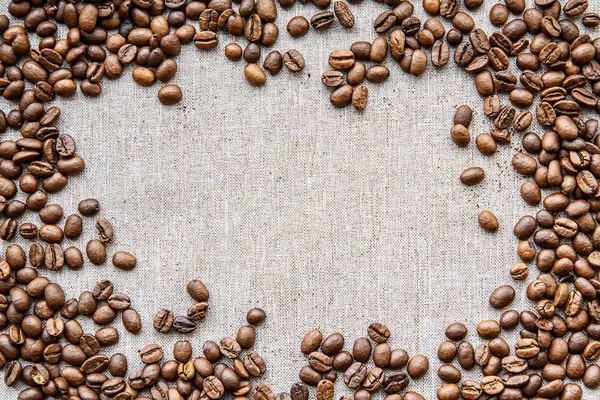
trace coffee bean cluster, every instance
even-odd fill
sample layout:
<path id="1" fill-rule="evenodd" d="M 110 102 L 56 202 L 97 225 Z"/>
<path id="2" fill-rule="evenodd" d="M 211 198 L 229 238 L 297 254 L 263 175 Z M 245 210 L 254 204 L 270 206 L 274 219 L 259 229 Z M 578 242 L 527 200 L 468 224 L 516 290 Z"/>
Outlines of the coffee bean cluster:
<path id="1" fill-rule="evenodd" d="M 176 332 L 185 334 L 195 332 L 198 322 L 205 318 L 208 310 L 209 305 L 208 301 L 209 297 L 209 291 L 202 281 L 198 280 L 192 280 L 185 286 L 190 297 L 197 302 L 189 307 L 185 316 L 176 316 L 170 309 L 161 309 L 155 316 L 153 322 L 153 326 L 156 331 L 162 333 L 167 333 L 173 330 Z"/>
<path id="2" fill-rule="evenodd" d="M 7 332 L 0 334 L 0 367 L 4 369 L 4 381 L 7 386 L 26 385 L 18 396 L 18 400 L 42 400 L 48 398 L 59 398 L 89 400 L 108 399 L 128 400 L 137 399 L 169 400 L 174 399 L 219 399 L 228 391 L 241 398 L 252 392 L 256 399 L 275 399 L 267 385 L 252 386 L 250 380 L 265 373 L 267 364 L 252 348 L 257 340 L 254 325 L 262 323 L 266 316 L 263 310 L 258 308 L 251 309 L 247 315 L 248 325 L 239 327 L 236 338 L 224 337 L 218 342 L 206 341 L 202 348 L 203 355 L 192 360 L 192 346 L 189 341 L 178 341 L 174 347 L 172 360 L 163 362 L 164 353 L 160 345 L 149 344 L 138 351 L 144 367 L 128 372 L 129 361 L 123 354 L 115 352 L 109 357 L 104 348 L 116 345 L 120 337 L 119 331 L 110 325 L 120 312 L 123 325 L 127 331 L 134 334 L 140 332 L 142 325 L 139 314 L 132 307 L 128 295 L 116 291 L 112 283 L 106 280 L 97 283 L 92 291 L 84 291 L 76 298 L 67 299 L 64 291 L 58 284 L 38 275 L 35 269 L 23 266 L 16 274 L 17 284 L 10 286 L 0 280 L 0 329 Z M 95 333 L 85 333 L 78 320 L 87 316 L 100 327 Z M 190 285 L 190 293 L 198 294 L 198 285 Z M 150 397 L 142 396 L 145 390 Z"/>
<path id="3" fill-rule="evenodd" d="M 256 333 L 253 325 L 246 325 L 239 328 L 235 339 L 231 337 L 223 337 L 218 343 L 210 340 L 203 343 L 201 355 L 193 358 L 193 345 L 187 340 L 175 342 L 172 359 L 165 361 L 163 348 L 158 344 L 147 345 L 138 351 L 144 367 L 132 371 L 125 380 L 125 374 L 116 379 L 112 385 L 102 386 L 102 393 L 107 398 L 149 400 L 181 400 L 185 399 L 196 400 L 206 399 L 217 400 L 229 394 L 238 399 L 247 399 L 250 394 L 257 400 L 275 400 L 275 393 L 265 384 L 252 385 L 251 380 L 264 374 L 267 370 L 266 362 L 258 353 L 252 350 L 256 339 Z M 258 324 L 264 320 L 266 314 L 260 309 L 251 309 L 248 314 L 247 319 L 249 323 Z M 147 397 L 142 392 L 149 392 Z"/>
<path id="4" fill-rule="evenodd" d="M 450 340 L 441 344 L 437 355 L 444 364 L 437 372 L 444 384 L 438 391 L 438 399 L 475 399 L 495 397 L 501 399 L 542 398 L 582 399 L 583 392 L 579 382 L 589 388 L 600 387 L 600 368 L 596 364 L 600 342 L 600 319 L 596 311 L 600 286 L 595 258 L 598 248 L 594 237 L 598 220 L 594 216 L 598 176 L 592 162 L 599 153 L 596 133 L 598 120 L 584 118 L 583 113 L 598 111 L 600 42 L 581 32 L 577 20 L 587 27 L 597 27 L 598 15 L 584 13 L 588 5 L 586 0 L 571 0 L 562 4 L 556 1 L 535 1 L 535 7 L 527 8 L 524 1 L 507 1 L 492 8 L 489 20 L 500 29 L 488 35 L 476 28 L 469 35 L 469 42 L 460 42 L 455 53 L 455 61 L 473 75 L 477 92 L 484 97 L 483 112 L 493 123 L 492 130 L 477 135 L 475 145 L 484 156 L 495 154 L 498 145 L 509 145 L 515 135 L 520 135 L 521 148 L 512 157 L 512 166 L 517 173 L 529 179 L 521 185 L 521 196 L 528 205 L 544 205 L 535 217 L 525 216 L 515 224 L 514 233 L 519 240 L 518 255 L 521 260 L 510 268 L 512 278 L 519 281 L 529 279 L 529 262 L 534 262 L 541 273 L 527 285 L 526 297 L 535 303 L 535 311 L 506 311 L 498 321 L 485 320 L 476 327 L 479 338 L 489 341 L 474 349 L 464 338 L 468 331 L 463 324 L 451 324 L 446 333 Z M 471 139 L 469 128 L 473 112 L 467 105 L 456 110 L 450 137 L 457 146 L 469 146 Z M 499 309 L 507 307 L 515 297 L 515 289 L 505 284 L 490 295 L 490 306 Z M 484 169 L 471 166 L 459 177 L 465 185 L 476 185 L 485 179 Z M 480 365 L 483 376 L 480 381 L 462 380 L 461 370 L 468 370 Z M 512 348 L 500 336 L 502 331 L 518 328 L 520 337 Z M 486 230 L 498 229 L 497 218 L 480 214 L 479 223 Z M 541 135 L 531 130 L 537 125 L 546 132 Z M 457 356 L 459 368 L 450 364 Z M 518 16 L 509 20 L 510 13 Z M 513 65 L 520 71 L 516 76 Z"/>
<path id="5" fill-rule="evenodd" d="M 37 274 L 36 268 L 24 267 L 17 270 L 15 284 L 11 285 L 2 280 L 0 299 L 1 330 L 7 332 L 0 334 L 0 366 L 4 368 L 4 381 L 7 386 L 13 386 L 20 383 L 28 386 L 19 393 L 19 400 L 30 400 L 78 396 L 82 399 L 98 398 L 96 391 L 115 382 L 103 374 L 108 369 L 113 376 L 124 376 L 127 369 L 127 361 L 122 354 L 116 353 L 109 357 L 102 352 L 103 348 L 115 345 L 120 337 L 116 328 L 109 326 L 120 312 L 124 328 L 131 333 L 138 333 L 141 329 L 140 317 L 126 294 L 115 291 L 111 281 L 102 281 L 96 284 L 92 291 L 84 291 L 76 298 L 67 299 L 61 286 Z M 79 322 L 82 317 L 90 317 L 99 329 L 92 333 L 86 333 Z"/>
<path id="6" fill-rule="evenodd" d="M 557 316 L 537 315 L 530 311 L 509 310 L 504 312 L 498 321 L 486 320 L 477 324 L 477 335 L 485 342 L 475 347 L 466 338 L 468 331 L 463 323 L 452 323 L 446 330 L 447 341 L 441 343 L 438 349 L 438 358 L 443 363 L 438 370 L 438 376 L 444 382 L 437 392 L 438 399 L 443 400 L 496 398 L 501 399 L 541 398 L 582 399 L 583 391 L 579 384 L 567 381 L 582 381 L 585 386 L 592 389 L 600 387 L 600 368 L 594 361 L 598 359 L 599 342 L 591 340 L 582 329 L 574 329 L 571 320 Z M 508 286 L 497 288 L 490 298 L 490 304 L 496 308 L 501 308 L 509 304 L 514 296 L 514 289 Z M 510 331 L 519 328 L 521 329 L 517 340 L 512 347 L 500 336 L 503 331 Z M 462 373 L 477 367 L 480 369 L 482 376 L 480 380 L 463 379 Z"/>
<path id="7" fill-rule="evenodd" d="M 308 400 L 308 385 L 316 387 L 316 399 L 321 400 L 334 400 L 334 385 L 339 373 L 343 373 L 344 384 L 354 392 L 354 400 L 370 400 L 372 396 L 381 390 L 385 393 L 387 400 L 424 400 L 420 394 L 413 392 L 406 392 L 403 398 L 401 394 L 409 385 L 411 380 L 423 377 L 429 370 L 428 358 L 419 354 L 411 358 L 406 351 L 400 348 L 392 349 L 388 341 L 391 335 L 389 328 L 384 324 L 376 322 L 369 325 L 367 331 L 368 337 L 362 337 L 355 340 L 351 351 L 344 350 L 345 340 L 344 336 L 338 332 L 333 333 L 324 338 L 322 333 L 317 329 L 309 330 L 301 341 L 300 349 L 307 357 L 308 364 L 299 371 L 300 382 L 292 386 L 291 396 L 293 400 Z M 366 364 L 372 361 L 374 365 L 370 370 Z M 340 397 L 344 400 L 351 400 L 350 395 Z M 406 373 L 401 371 L 406 366 Z"/>
<path id="8" fill-rule="evenodd" d="M 184 0 L 117 0 L 104 2 L 66 1 L 30 1 L 12 0 L 8 7 L 10 15 L 24 20 L 24 27 L 8 29 L 8 18 L 3 17 L 0 32 L 6 32 L 3 36 L 4 43 L 0 48 L 0 60 L 4 67 L 16 65 L 20 56 L 30 55 L 33 59 L 25 63 L 28 74 L 26 79 L 39 86 L 46 98 L 73 96 L 77 90 L 77 81 L 81 81 L 78 87 L 85 96 L 95 97 L 102 93 L 102 79 L 116 79 L 122 76 L 127 65 L 133 65 L 132 78 L 139 85 L 149 87 L 159 82 L 168 83 L 177 73 L 176 57 L 180 54 L 182 45 L 192 43 L 200 50 L 213 50 L 219 43 L 219 32 L 242 37 L 248 42 L 244 50 L 236 43 L 231 43 L 225 47 L 225 55 L 231 60 L 238 60 L 243 57 L 247 64 L 243 72 L 250 84 L 261 87 L 266 81 L 265 69 L 273 75 L 277 74 L 283 65 L 295 72 L 304 69 L 304 58 L 297 50 L 290 50 L 284 53 L 274 50 L 265 59 L 262 68 L 257 64 L 261 57 L 261 46 L 272 47 L 276 42 L 280 31 L 276 22 L 278 8 L 273 0 L 244 0 L 234 11 L 231 0 L 192 1 Z M 167 84 L 158 90 L 158 98 L 163 105 L 177 104 L 182 98 L 181 88 L 175 84 Z M 353 24 L 354 18 L 347 4 L 340 2 L 334 8 L 341 23 L 347 26 Z M 298 17 L 288 23 L 288 32 L 295 37 L 301 36 L 305 19 Z M 316 17 L 313 25 L 319 30 L 333 23 L 329 18 L 330 11 Z M 31 50 L 27 31 L 35 33 L 40 39 L 39 49 Z M 69 29 L 65 38 L 55 39 L 60 24 Z M 11 96 L 23 88 L 12 86 L 8 92 Z M 330 2 L 320 1 L 318 7 L 327 8 Z M 287 1 L 286 7 L 292 6 L 294 2 Z M 13 79 L 8 79 L 4 86 L 8 86 Z"/>

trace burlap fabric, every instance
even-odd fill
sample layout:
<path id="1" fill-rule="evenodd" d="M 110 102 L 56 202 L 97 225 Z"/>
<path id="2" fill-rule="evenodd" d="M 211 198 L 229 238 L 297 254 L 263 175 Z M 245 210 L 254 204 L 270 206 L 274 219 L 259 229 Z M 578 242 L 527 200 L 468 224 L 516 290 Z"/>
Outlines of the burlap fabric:
<path id="1" fill-rule="evenodd" d="M 520 134 L 490 158 L 480 155 L 473 143 L 466 149 L 456 147 L 448 136 L 455 107 L 467 103 L 475 108 L 472 136 L 490 129 L 470 76 L 451 63 L 439 70 L 430 65 L 423 78 L 408 76 L 389 58 L 390 79 L 382 84 L 368 84 L 370 98 L 367 110 L 360 115 L 351 108 L 333 109 L 320 79 L 330 51 L 376 37 L 371 21 L 388 6 L 368 1 L 353 7 L 358 24 L 349 31 L 336 23 L 328 32 L 314 32 L 294 41 L 285 31 L 285 24 L 294 15 L 310 16 L 318 11 L 312 6 L 300 4 L 279 14 L 280 36 L 276 49 L 296 48 L 306 56 L 306 69 L 297 75 L 284 70 L 260 89 L 249 87 L 243 76 L 243 63 L 226 61 L 222 48 L 233 39 L 224 35 L 217 50 L 204 52 L 186 45 L 178 59 L 179 70 L 174 81 L 183 88 L 184 101 L 173 107 L 161 106 L 156 97 L 157 86 L 143 89 L 132 82 L 130 67 L 118 81 L 104 81 L 102 96 L 96 99 L 75 98 L 56 102 L 64 109 L 59 128 L 77 139 L 78 152 L 86 158 L 87 169 L 49 202 L 62 204 L 66 213 L 74 212 L 80 198 L 98 197 L 102 214 L 112 221 L 117 232 L 108 253 L 125 249 L 135 254 L 139 264 L 133 272 L 120 272 L 109 264 L 99 267 L 87 263 L 82 271 L 43 272 L 62 284 L 70 298 L 108 278 L 129 297 L 143 318 L 144 328 L 138 336 L 125 333 L 119 320 L 115 323 L 122 333 L 120 343 L 106 351 L 127 353 L 131 370 L 140 366 L 136 350 L 153 341 L 163 344 L 169 357 L 174 341 L 185 338 L 193 342 L 197 356 L 204 340 L 235 334 L 250 306 L 264 307 L 269 318 L 259 329 L 256 350 L 266 358 L 269 369 L 263 380 L 277 392 L 288 390 L 306 361 L 298 346 L 306 330 L 317 327 L 324 333 L 343 332 L 349 350 L 355 337 L 365 336 L 368 323 L 381 320 L 392 329 L 391 346 L 405 348 L 410 354 L 423 353 L 431 358 L 431 371 L 409 387 L 433 399 L 438 386 L 436 349 L 449 322 L 462 321 L 470 328 L 469 339 L 480 344 L 474 329 L 476 322 L 501 315 L 487 304 L 489 293 L 500 284 L 512 283 L 507 269 L 517 260 L 513 225 L 521 216 L 537 210 L 524 204 L 517 191 L 525 179 L 516 175 L 510 166 L 511 155 L 520 148 Z M 152 329 L 152 316 L 163 307 L 183 315 L 192 301 L 184 290 L 187 280 L 201 278 L 211 291 L 210 312 L 194 335 L 160 335 Z M 486 169 L 486 181 L 474 187 L 463 186 L 457 178 L 462 170 L 475 164 Z M 494 210 L 502 227 L 496 234 L 485 233 L 477 224 L 477 214 L 484 209 Z M 492 0 L 474 14 L 489 34 L 492 30 L 487 19 Z M 517 284 L 516 310 L 531 306 L 523 295 L 524 284 Z M 92 219 L 86 219 L 86 230 L 78 246 L 95 236 Z M 0 398 L 16 399 L 17 391 L 0 386 Z M 339 379 L 336 395 L 349 393 Z M 589 11 L 600 11 L 600 4 L 593 0 Z M 88 333 L 96 330 L 90 320 L 85 320 Z M 415 13 L 425 19 L 418 1 Z M 24 219 L 39 222 L 37 216 L 29 215 Z"/>

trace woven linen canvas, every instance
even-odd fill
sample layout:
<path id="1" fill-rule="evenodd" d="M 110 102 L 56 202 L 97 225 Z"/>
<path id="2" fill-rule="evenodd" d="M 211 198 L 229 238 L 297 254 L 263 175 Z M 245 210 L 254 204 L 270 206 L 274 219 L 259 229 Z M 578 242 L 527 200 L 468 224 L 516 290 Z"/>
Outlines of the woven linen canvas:
<path id="1" fill-rule="evenodd" d="M 330 52 L 359 40 L 374 40 L 373 19 L 388 6 L 370 1 L 351 6 L 358 22 L 349 30 L 336 23 L 327 32 L 310 31 L 304 38 L 292 39 L 284 29 L 289 19 L 296 15 L 310 16 L 319 10 L 303 3 L 279 13 L 280 38 L 274 48 L 283 51 L 294 47 L 304 55 L 307 67 L 300 74 L 284 70 L 258 90 L 244 80 L 242 62 L 231 62 L 223 56 L 224 45 L 236 39 L 224 34 L 217 49 L 203 52 L 187 44 L 178 58 L 178 71 L 173 81 L 183 88 L 184 101 L 174 106 L 162 106 L 155 95 L 159 87 L 143 88 L 131 81 L 131 65 L 118 81 L 103 81 L 103 95 L 92 100 L 79 95 L 55 101 L 64 110 L 58 127 L 76 139 L 79 153 L 86 159 L 86 172 L 73 178 L 60 194 L 51 195 L 49 203 L 61 203 L 67 215 L 76 211 L 79 199 L 98 197 L 102 214 L 114 224 L 116 234 L 107 251 L 128 250 L 137 256 L 137 268 L 131 272 L 118 271 L 109 263 L 99 267 L 87 262 L 81 271 L 42 272 L 64 286 L 68 299 L 92 288 L 97 281 L 110 278 L 117 290 L 128 294 L 143 320 L 143 331 L 137 335 L 125 333 L 119 318 L 115 324 L 121 332 L 120 343 L 106 351 L 127 353 L 130 371 L 141 366 L 136 350 L 152 342 L 162 343 L 169 357 L 175 340 L 184 338 L 192 341 L 195 356 L 200 354 L 203 341 L 235 334 L 249 308 L 257 305 L 267 311 L 267 321 L 259 327 L 256 349 L 267 361 L 268 371 L 261 379 L 277 392 L 288 391 L 306 360 L 298 347 L 305 332 L 316 327 L 324 333 L 343 332 L 348 350 L 373 320 L 386 323 L 392 331 L 390 345 L 430 357 L 430 373 L 408 386 L 433 400 L 438 384 L 436 351 L 447 325 L 457 320 L 468 325 L 474 346 L 481 343 L 474 330 L 477 322 L 501 315 L 487 304 L 490 292 L 497 286 L 512 282 L 508 270 L 517 259 L 516 240 L 511 231 L 519 217 L 538 211 L 522 202 L 518 189 L 525 179 L 514 174 L 509 160 L 520 147 L 520 134 L 490 158 L 478 153 L 473 138 L 490 127 L 471 77 L 452 62 L 440 70 L 430 65 L 422 78 L 409 77 L 389 56 L 385 64 L 392 70 L 388 82 L 369 85 L 369 105 L 363 114 L 350 107 L 340 110 L 329 106 L 329 90 L 319 82 Z M 210 311 L 194 335 L 160 334 L 152 329 L 152 316 L 163 307 L 182 315 L 193 302 L 184 289 L 190 279 L 201 279 L 210 291 Z M 449 133 L 455 108 L 463 103 L 474 107 L 471 146 L 459 148 L 451 142 Z M 481 166 L 487 172 L 485 182 L 471 188 L 460 184 L 459 173 L 470 166 Z M 501 228 L 496 234 L 485 233 L 477 224 L 477 214 L 487 208 L 499 217 Z M 493 2 L 488 0 L 473 16 L 489 34 L 494 29 L 486 20 Z M 511 308 L 521 310 L 532 306 L 523 295 L 525 282 L 515 284 L 518 294 Z M 79 248 L 96 235 L 93 218 L 87 218 Z M 0 398 L 15 399 L 18 391 L 0 386 Z M 335 396 L 351 393 L 338 378 Z M 97 330 L 90 319 L 84 319 L 86 332 Z M 415 1 L 415 14 L 425 20 L 419 1 Z M 589 11 L 600 12 L 600 3 L 592 0 Z M 39 223 L 37 216 L 29 214 L 23 220 Z M 533 266 L 530 279 L 537 274 Z"/>

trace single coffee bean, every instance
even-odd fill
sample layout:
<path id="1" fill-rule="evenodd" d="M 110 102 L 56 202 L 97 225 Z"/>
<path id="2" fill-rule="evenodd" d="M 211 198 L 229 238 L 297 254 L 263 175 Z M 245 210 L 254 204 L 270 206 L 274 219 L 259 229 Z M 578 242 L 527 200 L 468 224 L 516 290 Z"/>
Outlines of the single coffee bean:
<path id="1" fill-rule="evenodd" d="M 470 141 L 470 134 L 467 128 L 460 124 L 455 124 L 451 130 L 451 139 L 456 145 L 460 147 L 464 147 L 468 145 Z"/>
<path id="2" fill-rule="evenodd" d="M 88 258 L 93 264 L 98 265 L 103 264 L 106 260 L 106 248 L 104 244 L 99 240 L 92 240 L 87 243 L 86 248 L 86 253 Z"/>
<path id="3" fill-rule="evenodd" d="M 283 54 L 283 63 L 290 71 L 294 72 L 298 72 L 304 69 L 305 63 L 304 58 L 301 53 L 296 50 L 292 49 Z"/>
<path id="4" fill-rule="evenodd" d="M 180 102 L 182 98 L 182 93 L 181 89 L 178 85 L 172 84 L 168 84 L 170 85 L 166 85 L 159 89 L 158 94 L 158 98 L 160 102 L 164 105 L 171 105 L 176 104 Z"/>
<path id="5" fill-rule="evenodd" d="M 176 332 L 181 333 L 191 333 L 195 331 L 197 327 L 197 323 L 189 318 L 182 316 L 178 316 L 173 319 L 172 327 Z"/>
<path id="6" fill-rule="evenodd" d="M 296 16 L 289 21 L 287 25 L 287 30 L 290 35 L 295 38 L 301 37 L 305 35 L 308 31 L 310 26 L 308 21 L 305 17 L 301 16 Z"/>
<path id="7" fill-rule="evenodd" d="M 278 74 L 282 67 L 283 62 L 283 58 L 280 52 L 276 50 L 269 53 L 265 58 L 263 64 L 263 68 L 268 71 L 272 76 Z"/>
<path id="8" fill-rule="evenodd" d="M 479 167 L 471 167 L 461 172 L 460 179 L 463 184 L 471 186 L 482 182 L 485 177 L 485 173 L 483 169 Z"/>
<path id="9" fill-rule="evenodd" d="M 165 309 L 161 309 L 155 316 L 153 322 L 153 326 L 155 330 L 161 333 L 168 333 L 173 325 L 174 318 L 175 318 L 172 311 Z"/>
<path id="10" fill-rule="evenodd" d="M 266 314 L 264 310 L 256 307 L 251 309 L 247 312 L 246 318 L 247 322 L 252 325 L 258 325 L 262 323 L 266 318 Z"/>
<path id="11" fill-rule="evenodd" d="M 411 378 L 416 379 L 424 376 L 428 372 L 429 366 L 429 362 L 426 356 L 418 354 L 413 357 L 410 360 L 407 367 L 407 371 Z"/>
<path id="12" fill-rule="evenodd" d="M 247 80 L 251 85 L 256 86 L 263 86 L 266 82 L 266 75 L 262 69 L 256 64 L 248 64 L 244 69 L 244 74 Z"/>
<path id="13" fill-rule="evenodd" d="M 132 254 L 125 251 L 118 251 L 113 255 L 112 262 L 114 266 L 120 269 L 128 271 L 132 270 L 136 266 L 137 260 Z"/>
<path id="14" fill-rule="evenodd" d="M 357 111 L 364 111 L 366 108 L 368 100 L 368 88 L 362 85 L 358 85 L 354 90 L 352 94 L 352 104 Z"/>
<path id="15" fill-rule="evenodd" d="M 509 285 L 505 285 L 499 287 L 492 292 L 489 299 L 489 302 L 492 307 L 499 309 L 507 307 L 514 299 L 515 295 L 515 291 L 513 287 Z"/>
<path id="16" fill-rule="evenodd" d="M 481 227 L 485 230 L 489 232 L 496 232 L 499 228 L 499 223 L 497 218 L 492 212 L 488 210 L 483 210 L 478 216 L 478 222 Z"/>
<path id="17" fill-rule="evenodd" d="M 333 106 L 337 108 L 341 108 L 344 107 L 350 103 L 352 99 L 353 91 L 352 85 L 344 84 L 333 91 L 330 96 L 330 101 Z"/>
<path id="18" fill-rule="evenodd" d="M 86 216 L 91 216 L 95 214 L 99 211 L 100 207 L 98 200 L 94 199 L 87 199 L 79 202 L 78 207 L 79 212 L 83 215 Z"/>

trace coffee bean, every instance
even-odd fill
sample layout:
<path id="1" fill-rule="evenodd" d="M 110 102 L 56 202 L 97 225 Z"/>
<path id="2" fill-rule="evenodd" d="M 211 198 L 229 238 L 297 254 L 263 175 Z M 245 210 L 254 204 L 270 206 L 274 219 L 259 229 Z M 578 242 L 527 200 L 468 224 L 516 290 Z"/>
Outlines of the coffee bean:
<path id="1" fill-rule="evenodd" d="M 270 52 L 265 58 L 263 64 L 263 68 L 268 71 L 272 75 L 276 75 L 281 70 L 283 62 L 283 58 L 280 52 L 275 50 Z"/>
<path id="2" fill-rule="evenodd" d="M 352 94 L 352 104 L 357 111 L 364 111 L 366 108 L 368 100 L 368 88 L 362 85 L 358 85 L 354 90 Z"/>
<path id="3" fill-rule="evenodd" d="M 114 266 L 125 271 L 129 271 L 135 268 L 137 261 L 135 257 L 131 254 L 125 251 L 118 251 L 113 255 L 112 262 Z"/>
<path id="4" fill-rule="evenodd" d="M 397 23 L 397 18 L 391 9 L 380 14 L 374 21 L 373 25 L 376 33 L 381 33 L 385 32 Z"/>
<path id="5" fill-rule="evenodd" d="M 408 364 L 407 369 L 408 374 L 414 379 L 417 379 L 424 376 L 428 372 L 429 366 L 428 358 L 422 355 L 418 354 L 411 358 Z"/>
<path id="6" fill-rule="evenodd" d="M 201 31 L 196 33 L 193 38 L 194 44 L 198 49 L 207 50 L 215 48 L 219 42 L 219 37 L 215 32 L 211 31 Z M 253 41 L 258 41 L 259 39 L 251 40 Z M 254 35 L 252 38 L 254 39 Z"/>
<path id="7" fill-rule="evenodd" d="M 462 172 L 460 176 L 461 181 L 463 184 L 471 186 L 482 182 L 485 177 L 485 173 L 483 169 L 479 167 L 470 167 Z"/>
<path id="8" fill-rule="evenodd" d="M 266 82 L 266 75 L 262 69 L 256 64 L 248 64 L 244 69 L 244 74 L 247 80 L 251 85 L 256 86 L 263 86 Z"/>
<path id="9" fill-rule="evenodd" d="M 492 212 L 488 210 L 483 210 L 485 211 L 480 212 L 478 216 L 478 222 L 481 227 L 485 230 L 489 232 L 496 232 L 499 228 L 499 223 L 497 218 Z"/>
<path id="10" fill-rule="evenodd" d="M 290 35 L 295 38 L 302 37 L 308 32 L 309 28 L 309 23 L 307 19 L 302 16 L 296 16 L 289 21 L 287 25 L 287 30 Z"/>
<path id="11" fill-rule="evenodd" d="M 345 372 L 344 377 L 344 382 L 349 388 L 354 389 L 358 388 L 362 384 L 366 377 L 367 373 L 367 369 L 365 365 L 359 362 L 356 362 L 349 367 Z"/>
<path id="12" fill-rule="evenodd" d="M 344 76 L 342 72 L 333 70 L 328 70 L 323 73 L 321 80 L 324 86 L 335 88 L 341 86 L 344 82 Z"/>
<path id="13" fill-rule="evenodd" d="M 292 400 L 308 400 L 309 396 L 309 393 L 308 388 L 304 383 L 298 382 L 299 383 L 294 383 L 291 387 L 290 391 L 290 395 Z"/>
<path id="14" fill-rule="evenodd" d="M 189 308 L 188 307 L 187 316 L 188 318 L 193 321 L 199 321 L 204 318 L 205 318 L 208 308 L 208 303 L 204 302 L 200 302 L 193 305 Z"/>
<path id="15" fill-rule="evenodd" d="M 182 97 L 182 92 L 180 86 L 173 84 L 163 86 L 163 87 L 159 89 L 158 94 L 158 98 L 160 102 L 164 105 L 172 105 L 177 103 L 181 101 Z"/>
<path id="16" fill-rule="evenodd" d="M 100 207 L 98 200 L 94 199 L 87 199 L 79 202 L 78 209 L 81 214 L 87 216 L 91 216 L 95 214 L 99 211 Z"/>
<path id="17" fill-rule="evenodd" d="M 250 309 L 247 313 L 246 318 L 247 322 L 252 325 L 258 325 L 262 323 L 266 318 L 266 314 L 264 310 L 260 308 L 254 308 Z"/>
<path id="18" fill-rule="evenodd" d="M 178 316 L 173 319 L 172 327 L 176 332 L 181 333 L 191 333 L 195 331 L 197 327 L 196 322 L 186 317 L 182 316 Z"/>
<path id="19" fill-rule="evenodd" d="M 373 65 L 366 70 L 366 77 L 369 82 L 375 83 L 379 83 L 385 81 L 389 76 L 390 72 L 388 68 L 382 65 Z"/>
<path id="20" fill-rule="evenodd" d="M 103 264 L 106 260 L 106 248 L 104 244 L 99 240 L 92 240 L 87 243 L 86 249 L 86 253 L 88 258 L 93 264 L 98 265 Z"/>
<path id="21" fill-rule="evenodd" d="M 332 68 L 339 69 L 348 69 L 354 65 L 355 60 L 354 53 L 349 50 L 335 50 L 330 54 L 329 59 L 329 64 Z"/>
<path id="22" fill-rule="evenodd" d="M 495 308 L 499 309 L 504 308 L 510 304 L 514 299 L 515 295 L 515 291 L 513 287 L 509 285 L 505 285 L 499 287 L 492 292 L 489 299 L 490 305 Z"/>
<path id="23" fill-rule="evenodd" d="M 333 91 L 330 96 L 330 100 L 332 105 L 337 108 L 341 108 L 346 106 L 351 102 L 353 93 L 353 87 L 347 84 L 344 84 Z"/>
<path id="24" fill-rule="evenodd" d="M 155 330 L 161 333 L 168 333 L 173 325 L 174 317 L 173 312 L 169 310 L 161 309 L 155 316 L 153 322 L 153 326 Z"/>
<path id="25" fill-rule="evenodd" d="M 470 141 L 470 135 L 468 129 L 464 126 L 460 124 L 455 124 L 451 130 L 451 137 L 453 141 L 457 146 L 462 147 L 467 146 Z"/>
<path id="26" fill-rule="evenodd" d="M 296 50 L 292 49 L 283 54 L 283 63 L 290 71 L 294 72 L 298 72 L 304 69 L 305 63 L 304 58 L 301 53 Z"/>

